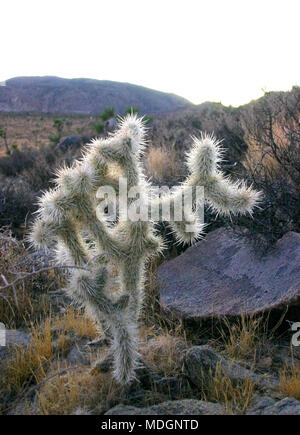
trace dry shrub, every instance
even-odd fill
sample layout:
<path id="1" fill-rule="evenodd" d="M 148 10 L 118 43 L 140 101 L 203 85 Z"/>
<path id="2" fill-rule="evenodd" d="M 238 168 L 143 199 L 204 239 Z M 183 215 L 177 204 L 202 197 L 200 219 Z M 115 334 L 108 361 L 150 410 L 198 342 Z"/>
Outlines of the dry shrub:
<path id="1" fill-rule="evenodd" d="M 64 333 L 72 331 L 76 333 L 80 337 L 96 338 L 100 334 L 95 323 L 91 318 L 87 317 L 83 312 L 77 311 L 73 308 L 69 308 L 64 314 L 59 315 L 58 314 L 54 320 L 54 327 L 59 330 L 63 331 Z"/>
<path id="2" fill-rule="evenodd" d="M 73 344 L 73 341 L 68 332 L 61 332 L 60 334 L 54 342 L 53 345 L 53 349 L 58 355 L 60 357 L 66 356 L 70 349 Z"/>
<path id="3" fill-rule="evenodd" d="M 14 329 L 23 327 L 32 319 L 39 319 L 50 313 L 51 307 L 46 295 L 33 292 L 33 290 L 25 287 L 25 289 L 19 287 L 14 295 L 14 293 L 12 289 L 7 290 L 5 299 L 0 298 L 0 316 L 1 322 L 5 324 L 6 328 Z"/>
<path id="4" fill-rule="evenodd" d="M 204 399 L 211 402 L 220 402 L 224 404 L 227 414 L 244 413 L 248 407 L 253 397 L 255 390 L 255 384 L 251 378 L 247 378 L 237 385 L 233 383 L 229 376 L 223 371 L 221 365 L 218 363 L 214 374 L 210 373 L 210 379 L 206 386 L 205 391 L 202 392 Z"/>
<path id="5" fill-rule="evenodd" d="M 144 331 L 143 335 L 145 338 L 147 330 L 149 332 L 148 336 L 154 337 L 161 335 L 169 334 L 173 336 L 182 338 L 182 340 L 186 341 L 186 330 L 183 324 L 183 320 L 177 316 L 170 310 L 163 309 L 160 302 L 159 291 L 157 285 L 157 269 L 164 259 L 163 257 L 158 257 L 153 259 L 148 263 L 147 268 L 145 286 L 145 298 L 141 317 L 142 323 L 144 326 Z"/>
<path id="6" fill-rule="evenodd" d="M 24 348 L 16 345 L 13 357 L 7 362 L 7 366 L 2 368 L 1 384 L 1 389 L 4 389 L 5 393 L 15 395 L 25 388 L 26 385 L 39 382 L 45 377 L 52 355 L 52 347 L 51 324 L 50 318 L 48 318 L 42 327 L 37 327 L 32 324 L 31 327 L 31 334 L 32 338 L 28 346 Z"/>
<path id="7" fill-rule="evenodd" d="M 37 149 L 49 143 L 49 136 L 57 135 L 57 128 L 55 128 L 55 120 L 57 119 L 57 115 L 53 114 L 36 114 L 14 113 L 1 113 L 0 114 L 0 125 L 6 129 L 9 145 L 15 144 L 21 151 L 25 147 Z M 63 117 L 65 121 L 62 134 L 66 136 L 79 134 L 83 136 L 91 137 L 94 133 L 94 125 L 96 121 L 96 116 L 78 115 L 67 115 Z M 0 141 L 0 155 L 4 155 L 4 145 L 3 141 Z"/>
<path id="8" fill-rule="evenodd" d="M 56 169 L 64 163 L 71 164 L 76 154 L 76 150 L 69 150 L 65 151 L 48 146 L 42 149 L 38 149 L 25 148 L 21 151 L 15 150 L 10 156 L 0 157 L 0 226 L 10 225 L 15 233 L 22 233 L 33 212 L 37 209 L 36 199 L 39 195 L 41 191 L 49 188 Z"/>
<path id="9" fill-rule="evenodd" d="M 30 215 L 30 213 L 34 212 L 36 208 L 35 201 L 36 203 L 36 196 L 28 184 L 28 183 L 23 180 L 18 178 L 14 179 L 6 178 L 8 179 L 0 179 L 0 226 L 9 226 L 16 232 L 22 233 Z"/>
<path id="10" fill-rule="evenodd" d="M 145 360 L 150 366 L 155 371 L 163 376 L 171 376 L 177 374 L 181 369 L 181 359 L 184 352 L 187 348 L 187 345 L 185 341 L 177 337 L 166 334 L 163 335 L 160 335 L 155 338 L 151 340 L 141 349 L 142 355 Z"/>
<path id="11" fill-rule="evenodd" d="M 96 414 L 103 413 L 117 402 L 120 395 L 120 387 L 116 385 L 110 374 L 99 374 L 93 377 L 87 370 L 81 369 L 74 372 L 68 372 L 64 375 L 60 375 L 56 376 L 45 383 L 38 394 L 38 414 L 47 415 L 87 414 L 96 409 Z"/>
<path id="12" fill-rule="evenodd" d="M 9 177 L 10 180 L 14 181 L 21 177 L 23 183 L 25 181 L 33 192 L 37 192 L 42 189 L 47 189 L 50 185 L 50 183 L 53 178 L 55 170 L 64 163 L 70 164 L 76 156 L 76 150 L 72 150 L 72 149 L 65 151 L 59 148 L 54 148 L 51 146 L 47 146 L 41 149 L 23 148 L 21 151 L 17 150 L 13 152 L 10 156 L 0 157 L 0 174 L 5 177 Z"/>
<path id="13" fill-rule="evenodd" d="M 59 276 L 50 271 L 39 275 L 34 275 L 18 283 L 15 287 L 11 287 L 0 292 L 0 321 L 4 323 L 7 328 L 18 328 L 47 315 L 50 311 L 50 304 L 46 296 L 46 292 L 50 289 L 60 286 L 61 282 Z M 4 228 L 0 230 L 0 285 L 5 285 L 5 280 L 10 283 L 19 276 L 29 272 L 38 267 L 36 263 L 30 256 L 23 242 L 13 237 L 9 229 Z"/>
<path id="14" fill-rule="evenodd" d="M 300 128 L 299 120 L 300 108 L 300 87 L 294 87 L 291 92 L 285 93 L 279 92 L 266 94 L 264 98 L 246 106 L 248 110 L 244 110 L 242 121 L 246 139 L 249 145 L 247 159 L 243 162 L 247 173 L 245 174 L 257 190 L 262 190 L 264 194 L 261 210 L 257 210 L 254 214 L 254 219 L 244 218 L 240 220 L 239 226 L 242 225 L 250 230 L 248 234 L 249 239 L 257 241 L 262 247 L 267 248 L 289 231 L 299 231 L 300 227 Z"/>
<path id="15" fill-rule="evenodd" d="M 180 169 L 178 157 L 176 151 L 173 147 L 168 148 L 164 146 L 159 147 L 150 147 L 146 157 L 146 161 L 147 175 L 151 176 L 160 181 L 169 179 L 179 175 Z"/>
<path id="16" fill-rule="evenodd" d="M 300 400 L 300 365 L 293 364 L 290 368 L 286 367 L 281 371 L 280 376 L 280 382 L 279 387 L 281 389 L 279 390 L 283 392 L 285 396 L 292 397 L 298 400 Z"/>
<path id="17" fill-rule="evenodd" d="M 231 358 L 238 360 L 247 359 L 251 359 L 254 363 L 258 357 L 260 357 L 259 353 L 268 348 L 268 344 L 270 341 L 271 337 L 267 335 L 266 328 L 266 323 L 262 315 L 258 317 L 251 315 L 247 316 L 243 314 L 238 320 L 232 323 L 227 318 L 223 319 L 226 326 L 220 330 L 221 336 L 221 341 L 226 354 Z"/>
<path id="18" fill-rule="evenodd" d="M 70 343 L 73 342 L 72 333 L 76 333 L 80 337 L 96 338 L 97 334 L 97 330 L 93 322 L 85 317 L 84 313 L 74 311 L 74 309 L 71 309 L 63 315 L 56 315 L 52 320 L 50 315 L 39 325 L 30 324 L 30 329 L 31 341 L 26 348 L 16 345 L 12 346 L 12 354 L 5 364 L 0 367 L 1 376 L 0 385 L 0 396 L 3 395 L 4 402 L 2 404 L 4 408 L 9 403 L 13 403 L 32 384 L 37 384 L 44 380 L 49 375 L 49 371 L 59 368 L 61 359 L 70 350 Z M 59 335 L 56 334 L 59 329 Z"/>

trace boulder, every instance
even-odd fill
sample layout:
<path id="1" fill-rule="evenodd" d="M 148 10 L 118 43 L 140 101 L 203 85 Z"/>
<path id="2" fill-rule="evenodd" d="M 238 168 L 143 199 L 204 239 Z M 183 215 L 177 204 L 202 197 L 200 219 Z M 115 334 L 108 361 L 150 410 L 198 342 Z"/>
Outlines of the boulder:
<path id="1" fill-rule="evenodd" d="M 265 379 L 257 375 L 253 372 L 235 363 L 224 358 L 218 354 L 208 345 L 203 346 L 194 346 L 187 351 L 183 359 L 183 373 L 189 378 L 190 382 L 201 389 L 205 390 L 215 375 L 217 370 L 220 370 L 220 374 L 229 378 L 235 386 L 250 378 L 257 386 L 263 388 L 267 386 Z"/>
<path id="2" fill-rule="evenodd" d="M 252 408 L 248 410 L 247 415 L 300 415 L 300 401 L 293 398 L 286 398 L 281 400 L 277 402 L 272 398 L 266 397 L 260 401 Z"/>
<path id="3" fill-rule="evenodd" d="M 230 230 L 220 228 L 208 234 L 205 240 L 199 242 L 179 256 L 160 266 L 158 270 L 158 280 L 161 302 L 164 307 L 183 317 L 196 320 L 225 315 L 255 314 L 268 311 L 275 308 L 282 308 L 298 304 L 300 297 L 300 234 L 293 232 L 286 233 L 276 244 L 272 250 L 262 257 L 244 238 L 240 239 L 236 238 Z"/>
<path id="4" fill-rule="evenodd" d="M 76 135 L 72 136 L 68 136 L 63 138 L 55 147 L 63 152 L 65 152 L 70 149 L 75 150 L 79 149 L 81 146 L 89 142 L 91 138 L 80 136 L 82 135 Z"/>
<path id="5" fill-rule="evenodd" d="M 152 406 L 143 408 L 139 408 L 131 406 L 127 406 L 119 405 L 109 410 L 105 415 L 218 415 L 225 414 L 224 406 L 214 403 L 212 403 L 199 400 L 185 399 L 181 400 L 168 401 Z"/>
<path id="6" fill-rule="evenodd" d="M 106 130 L 111 131 L 113 131 L 117 126 L 117 119 L 113 117 L 113 118 L 108 119 L 105 123 L 105 126 Z"/>

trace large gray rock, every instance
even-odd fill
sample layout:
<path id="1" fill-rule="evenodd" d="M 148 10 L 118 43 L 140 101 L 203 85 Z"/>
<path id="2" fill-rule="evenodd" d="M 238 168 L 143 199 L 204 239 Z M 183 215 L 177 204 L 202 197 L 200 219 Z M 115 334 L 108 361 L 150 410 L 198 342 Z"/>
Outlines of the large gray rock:
<path id="1" fill-rule="evenodd" d="M 116 118 L 113 117 L 113 118 L 108 119 L 105 124 L 106 129 L 109 131 L 113 131 L 117 126 L 117 122 Z"/>
<path id="2" fill-rule="evenodd" d="M 131 406 L 125 406 L 119 405 L 109 410 L 105 415 L 218 415 L 225 414 L 224 407 L 218 404 L 214 403 L 207 402 L 199 400 L 187 399 L 182 400 L 168 401 L 156 405 L 144 408 L 139 408 Z"/>
<path id="3" fill-rule="evenodd" d="M 65 152 L 70 149 L 74 150 L 78 149 L 83 145 L 90 141 L 90 138 L 81 136 L 79 135 L 75 135 L 73 136 L 69 136 L 65 137 L 56 145 L 56 149 L 58 149 L 64 152 Z"/>
<path id="4" fill-rule="evenodd" d="M 300 401 L 293 398 L 286 398 L 277 402 L 271 398 L 264 398 L 255 405 L 252 409 L 248 410 L 247 414 L 250 415 L 300 415 Z"/>
<path id="5" fill-rule="evenodd" d="M 5 334 L 5 346 L 0 346 L 0 360 L 2 364 L 4 364 L 8 358 L 12 356 L 14 353 L 16 346 L 18 347 L 22 347 L 24 348 L 28 346 L 31 340 L 31 336 L 28 334 L 20 330 L 12 330 L 6 329 Z"/>
<path id="6" fill-rule="evenodd" d="M 236 385 L 248 379 L 252 379 L 255 384 L 260 387 L 266 387 L 267 385 L 265 380 L 251 371 L 231 361 L 227 360 L 218 354 L 208 345 L 202 346 L 194 346 L 187 351 L 183 359 L 183 368 L 184 374 L 186 374 L 192 383 L 201 389 L 206 389 L 216 373 L 217 369 L 220 370 L 221 374 L 231 379 L 232 383 Z"/>
<path id="7" fill-rule="evenodd" d="M 244 240 L 237 240 L 228 229 L 221 228 L 208 234 L 205 240 L 199 242 L 176 258 L 162 265 L 158 270 L 158 282 L 160 290 L 161 303 L 165 307 L 186 318 L 202 319 L 218 315 L 238 315 L 242 313 L 257 313 L 275 308 L 282 308 L 298 303 L 300 298 L 300 233 L 288 232 L 268 254 L 262 257 Z"/>

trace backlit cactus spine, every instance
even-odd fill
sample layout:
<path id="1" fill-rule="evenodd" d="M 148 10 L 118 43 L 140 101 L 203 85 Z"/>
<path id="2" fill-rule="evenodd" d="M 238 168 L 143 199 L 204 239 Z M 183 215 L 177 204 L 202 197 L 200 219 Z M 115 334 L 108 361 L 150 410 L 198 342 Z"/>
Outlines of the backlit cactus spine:
<path id="1" fill-rule="evenodd" d="M 195 139 L 187 160 L 190 175 L 176 191 L 169 195 L 153 198 L 151 186 L 146 180 L 143 173 L 140 160 L 145 144 L 145 128 L 142 120 L 132 114 L 119 121 L 118 130 L 106 139 L 97 139 L 89 145 L 81 160 L 75 162 L 71 168 L 63 168 L 58 171 L 55 188 L 45 193 L 40 200 L 38 216 L 31 231 L 30 240 L 37 247 L 54 249 L 59 264 L 77 266 L 73 269 L 69 269 L 67 292 L 75 301 L 85 307 L 95 320 L 102 324 L 113 339 L 114 375 L 117 381 L 123 384 L 130 383 L 134 378 L 139 358 L 138 347 L 138 320 L 143 301 L 144 283 L 144 268 L 147 260 L 161 251 L 164 247 L 163 240 L 156 234 L 153 220 L 133 221 L 127 217 L 119 220 L 113 225 L 109 224 L 104 216 L 97 213 L 97 193 L 102 186 L 112 187 L 118 194 L 120 176 L 127 180 L 127 188 L 138 187 L 150 210 L 154 204 L 161 208 L 167 201 L 170 205 L 170 224 L 179 242 L 193 243 L 201 234 L 204 227 L 197 217 L 196 197 L 193 193 L 194 210 L 180 220 L 175 217 L 176 201 L 181 201 L 181 192 L 190 187 L 204 186 L 205 198 L 216 212 L 226 214 L 251 212 L 259 199 L 259 193 L 255 192 L 242 183 L 232 183 L 222 175 L 218 167 L 221 157 L 220 145 L 212 137 L 204 136 L 199 139 Z"/>

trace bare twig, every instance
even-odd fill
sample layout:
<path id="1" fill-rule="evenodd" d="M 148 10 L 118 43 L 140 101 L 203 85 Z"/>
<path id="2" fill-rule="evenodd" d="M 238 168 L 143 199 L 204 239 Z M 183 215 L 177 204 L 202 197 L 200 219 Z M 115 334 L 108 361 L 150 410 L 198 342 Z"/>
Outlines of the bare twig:
<path id="1" fill-rule="evenodd" d="M 16 290 L 15 286 L 20 282 L 25 280 L 26 279 L 39 274 L 53 270 L 75 269 L 80 270 L 91 272 L 88 268 L 88 267 L 94 260 L 100 256 L 104 255 L 106 253 L 103 253 L 96 255 L 90 259 L 89 260 L 84 266 L 66 265 L 59 265 L 46 267 L 26 273 L 21 274 L 15 279 L 11 282 L 10 283 L 8 282 L 3 274 L 1 274 L 1 277 L 5 285 L 0 286 L 0 291 L 6 290 L 8 288 L 12 287 L 14 290 L 15 297 L 16 295 Z M 0 292 L 0 297 L 4 296 Z"/>
<path id="2" fill-rule="evenodd" d="M 59 376 L 63 375 L 69 371 L 79 368 L 78 367 L 77 365 L 70 367 L 59 370 L 45 378 L 41 381 L 35 385 L 34 385 L 27 390 L 22 393 L 21 394 L 18 398 L 17 404 L 28 397 L 34 392 L 40 388 L 47 382 L 57 376 Z M 16 402 L 13 402 L 10 406 L 6 407 L 5 410 L 6 412 L 16 406 Z"/>

